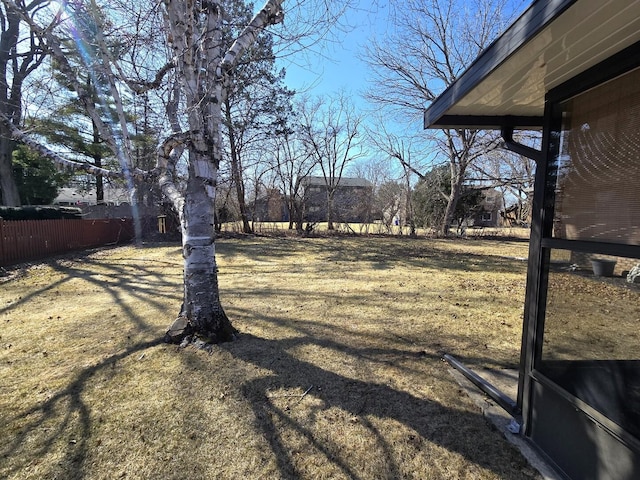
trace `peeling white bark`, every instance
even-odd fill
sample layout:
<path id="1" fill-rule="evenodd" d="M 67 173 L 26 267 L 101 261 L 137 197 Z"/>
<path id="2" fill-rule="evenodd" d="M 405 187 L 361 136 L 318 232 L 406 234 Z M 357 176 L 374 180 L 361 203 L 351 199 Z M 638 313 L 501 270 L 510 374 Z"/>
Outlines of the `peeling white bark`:
<path id="1" fill-rule="evenodd" d="M 280 23 L 284 20 L 283 0 L 273 0 L 267 2 L 246 27 L 226 53 L 220 65 L 222 71 L 230 71 L 235 65 L 238 59 L 245 50 L 255 42 L 258 35 L 266 26 L 273 25 Z"/>
<path id="2" fill-rule="evenodd" d="M 173 137 L 178 143 L 166 142 L 159 165 L 163 170 L 163 189 L 181 209 L 184 267 L 184 300 L 180 316 L 187 318 L 194 331 L 207 337 L 212 341 L 224 341 L 234 337 L 235 331 L 226 317 L 219 298 L 215 255 L 214 204 L 217 175 L 222 156 L 221 128 L 222 124 L 222 104 L 227 94 L 230 75 L 242 53 L 255 42 L 258 34 L 266 27 L 282 21 L 282 0 L 268 0 L 226 52 L 221 48 L 222 28 L 222 10 L 220 0 L 164 0 L 166 25 L 171 42 L 177 78 L 187 110 L 188 138 Z M 185 196 L 181 198 L 173 188 L 171 151 L 179 145 L 186 148 L 189 155 L 189 174 Z"/>
<path id="3" fill-rule="evenodd" d="M 179 214 L 183 236 L 184 276 L 184 300 L 180 316 L 186 318 L 191 331 L 207 337 L 212 341 L 224 341 L 233 338 L 235 331 L 226 316 L 219 300 L 214 237 L 214 204 L 216 180 L 222 156 L 222 106 L 233 70 L 244 51 L 251 46 L 264 28 L 283 21 L 283 0 L 268 0 L 226 52 L 222 47 L 222 0 L 163 0 L 167 39 L 173 58 L 159 71 L 154 82 L 126 82 L 136 92 L 152 85 L 166 76 L 169 71 L 173 72 L 176 90 L 172 92 L 167 107 L 172 134 L 160 145 L 155 173 L 165 195 L 170 199 Z M 122 73 L 110 55 L 101 36 L 97 35 L 101 59 L 95 63 L 107 80 L 120 117 L 120 128 L 126 138 L 116 138 L 94 104 L 94 100 L 75 76 L 73 69 L 64 55 L 60 41 L 51 29 L 39 27 L 32 19 L 24 17 L 32 31 L 45 40 L 60 69 L 71 84 L 106 144 L 124 161 L 123 170 L 130 169 L 130 153 L 128 133 L 116 73 Z M 66 159 L 34 141 L 13 126 L 12 136 L 59 164 L 105 176 L 126 178 L 126 172 L 115 172 Z M 174 177 L 177 163 L 185 152 L 188 156 L 188 176 L 184 193 L 177 188 Z M 185 105 L 185 129 L 180 127 L 177 108 L 178 104 Z M 2 0 L 8 8 L 20 9 L 13 0 Z M 134 175 L 148 177 L 148 172 L 132 171 Z"/>

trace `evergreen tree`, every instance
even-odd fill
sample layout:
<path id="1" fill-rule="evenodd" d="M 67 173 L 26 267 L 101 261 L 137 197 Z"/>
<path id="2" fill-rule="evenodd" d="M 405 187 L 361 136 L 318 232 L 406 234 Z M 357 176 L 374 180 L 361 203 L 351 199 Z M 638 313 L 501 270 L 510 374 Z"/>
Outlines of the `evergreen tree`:
<path id="1" fill-rule="evenodd" d="M 59 170 L 53 161 L 36 153 L 23 145 L 19 145 L 13 152 L 13 171 L 16 181 L 20 197 L 23 205 L 46 205 L 51 204 L 56 197 L 61 187 L 68 182 L 71 174 Z"/>
<path id="2" fill-rule="evenodd" d="M 35 119 L 33 128 L 51 144 L 58 146 L 69 152 L 71 157 L 81 162 L 85 162 L 97 167 L 118 168 L 118 160 L 113 150 L 105 142 L 95 119 L 89 115 L 85 102 L 90 101 L 93 105 L 94 110 L 111 129 L 117 137 L 122 137 L 120 120 L 112 94 L 110 81 L 107 77 L 107 72 L 99 68 L 91 68 L 91 63 L 98 61 L 101 54 L 98 50 L 96 43 L 90 40 L 100 34 L 98 30 L 104 19 L 101 10 L 95 5 L 87 10 L 85 5 L 68 4 L 67 13 L 72 16 L 75 28 L 80 34 L 69 33 L 69 38 L 64 39 L 61 45 L 67 63 L 75 70 L 75 78 L 71 79 L 60 67 L 59 60 L 53 59 L 51 64 L 53 73 L 52 79 L 62 90 L 67 101 L 56 106 L 47 117 Z M 117 58 L 124 50 L 121 40 L 110 35 L 106 47 L 113 58 Z M 96 203 L 102 203 L 104 199 L 104 180 L 102 174 L 95 174 Z M 81 83 L 86 94 L 81 100 L 75 93 L 77 83 Z M 128 111 L 125 116 L 125 122 L 133 122 L 133 115 Z"/>
<path id="3" fill-rule="evenodd" d="M 33 121 L 33 128 L 46 139 L 49 144 L 56 145 L 69 152 L 72 157 L 79 161 L 89 163 L 97 167 L 117 167 L 117 160 L 112 149 L 105 142 L 94 120 L 87 114 L 85 105 L 76 96 L 72 94 L 74 87 L 70 84 L 65 75 L 55 69 L 53 80 L 68 92 L 67 101 L 58 106 L 46 117 L 38 118 Z M 105 102 L 104 87 L 99 85 L 95 75 L 91 75 L 86 71 L 79 69 L 78 75 L 85 88 L 96 107 L 112 126 L 114 130 L 118 130 L 114 106 Z M 104 199 L 104 180 L 102 175 L 96 173 L 95 178 L 96 203 L 102 203 Z M 131 122 L 134 118 L 132 114 L 127 113 L 127 121 Z"/>

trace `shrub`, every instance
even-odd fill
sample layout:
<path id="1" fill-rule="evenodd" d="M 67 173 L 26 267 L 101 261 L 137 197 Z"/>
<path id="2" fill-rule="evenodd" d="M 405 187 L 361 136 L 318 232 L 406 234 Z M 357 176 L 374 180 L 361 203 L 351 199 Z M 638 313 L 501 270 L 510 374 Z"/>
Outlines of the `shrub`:
<path id="1" fill-rule="evenodd" d="M 82 210 L 74 207 L 35 206 L 26 206 L 24 207 L 0 207 L 0 218 L 7 220 L 35 220 L 58 219 L 82 219 Z"/>

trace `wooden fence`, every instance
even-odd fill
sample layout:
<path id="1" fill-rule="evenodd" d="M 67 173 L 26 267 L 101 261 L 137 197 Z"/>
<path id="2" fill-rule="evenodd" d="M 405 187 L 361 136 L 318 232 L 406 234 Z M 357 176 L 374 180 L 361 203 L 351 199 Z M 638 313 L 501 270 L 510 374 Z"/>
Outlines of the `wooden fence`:
<path id="1" fill-rule="evenodd" d="M 77 219 L 6 221 L 0 219 L 0 266 L 6 266 L 32 260 L 45 258 L 57 254 L 102 246 L 130 242 L 134 237 L 134 227 L 131 219 L 75 220 Z"/>

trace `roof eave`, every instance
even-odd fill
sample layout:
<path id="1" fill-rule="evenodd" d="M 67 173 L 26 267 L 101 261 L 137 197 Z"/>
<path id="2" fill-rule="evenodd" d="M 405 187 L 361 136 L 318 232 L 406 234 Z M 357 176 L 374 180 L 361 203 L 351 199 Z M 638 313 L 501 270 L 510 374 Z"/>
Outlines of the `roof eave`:
<path id="1" fill-rule="evenodd" d="M 488 47 L 480 55 L 462 75 L 452 84 L 424 111 L 424 129 L 445 128 L 446 122 L 442 121 L 445 117 L 452 121 L 454 117 L 446 113 L 493 71 L 510 57 L 561 14 L 578 0 L 550 0 L 546 1 L 536 1 L 497 39 Z M 479 124 L 466 126 L 459 125 L 452 128 L 477 128 L 502 127 L 503 125 L 491 125 L 496 120 L 506 119 L 506 116 L 494 116 L 490 117 L 477 117 Z M 465 115 L 455 122 L 461 124 L 463 118 L 472 116 Z"/>
<path id="2" fill-rule="evenodd" d="M 507 127 L 517 129 L 538 130 L 543 128 L 543 116 L 513 116 L 509 115 L 495 116 L 469 115 L 442 115 L 434 122 L 428 125 L 425 118 L 425 129 L 459 129 L 482 130 L 498 130 Z"/>

